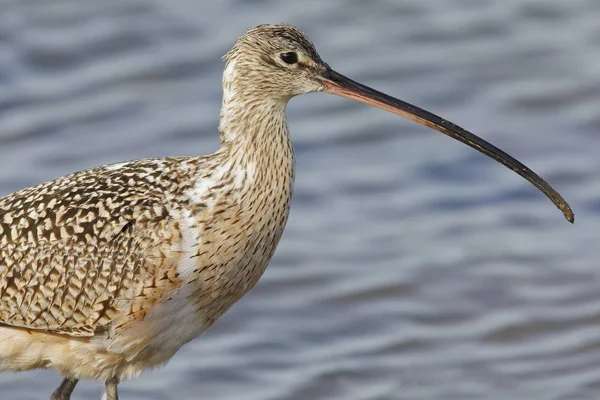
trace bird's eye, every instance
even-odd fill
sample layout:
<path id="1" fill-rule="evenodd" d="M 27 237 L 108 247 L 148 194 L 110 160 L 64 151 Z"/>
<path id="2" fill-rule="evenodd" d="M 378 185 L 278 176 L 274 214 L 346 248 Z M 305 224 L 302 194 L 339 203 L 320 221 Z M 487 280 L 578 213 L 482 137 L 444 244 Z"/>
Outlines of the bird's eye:
<path id="1" fill-rule="evenodd" d="M 285 52 L 287 53 L 282 53 L 280 56 L 282 60 L 283 61 L 287 64 L 296 64 L 298 61 L 298 56 L 296 52 Z"/>

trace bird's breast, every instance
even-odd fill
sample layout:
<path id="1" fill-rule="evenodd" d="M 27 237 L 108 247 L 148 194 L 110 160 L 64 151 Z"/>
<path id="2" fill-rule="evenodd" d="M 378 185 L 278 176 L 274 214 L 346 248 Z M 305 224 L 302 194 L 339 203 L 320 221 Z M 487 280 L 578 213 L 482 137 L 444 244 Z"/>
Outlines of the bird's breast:
<path id="1" fill-rule="evenodd" d="M 191 198 L 198 200 L 195 207 L 192 200 L 190 207 L 181 211 L 178 216 L 181 229 L 179 272 L 181 278 L 190 288 L 196 313 L 205 325 L 210 324 L 253 287 L 261 276 L 274 253 L 282 234 L 288 217 L 292 192 L 293 174 L 285 170 L 285 176 L 274 170 L 265 171 L 253 165 L 247 165 L 243 168 L 235 166 L 223 166 L 216 176 L 197 182 Z"/>

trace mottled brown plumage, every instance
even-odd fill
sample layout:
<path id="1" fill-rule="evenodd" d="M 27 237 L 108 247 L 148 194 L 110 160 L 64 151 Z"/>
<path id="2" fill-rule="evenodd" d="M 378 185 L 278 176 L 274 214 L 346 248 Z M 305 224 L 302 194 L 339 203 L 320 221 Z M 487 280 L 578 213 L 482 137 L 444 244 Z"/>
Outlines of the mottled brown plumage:
<path id="1" fill-rule="evenodd" d="M 303 93 L 325 91 L 350 97 L 400 114 L 452 136 L 502 162 L 541 188 L 551 199 L 565 201 L 540 178 L 511 157 L 473 135 L 429 113 L 353 82 L 333 71 L 323 62 L 306 35 L 289 25 L 262 25 L 241 36 L 227 56 L 223 82 L 223 100 L 220 129 L 222 147 L 214 154 L 202 157 L 177 157 L 139 160 L 86 170 L 0 198 L 0 368 L 14 371 L 53 367 L 66 377 L 52 399 L 67 400 L 80 377 L 105 380 L 107 399 L 115 400 L 117 383 L 168 361 L 182 345 L 198 336 L 258 282 L 274 252 L 288 218 L 294 175 L 294 155 L 286 122 L 285 109 L 289 98 Z"/>

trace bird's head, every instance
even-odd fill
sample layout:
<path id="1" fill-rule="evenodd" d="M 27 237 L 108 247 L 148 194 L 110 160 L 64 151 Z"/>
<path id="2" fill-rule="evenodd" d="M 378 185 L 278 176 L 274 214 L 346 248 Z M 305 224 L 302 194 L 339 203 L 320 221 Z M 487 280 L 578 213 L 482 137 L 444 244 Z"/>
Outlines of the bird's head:
<path id="1" fill-rule="evenodd" d="M 291 25 L 261 25 L 248 31 L 237 40 L 233 48 L 225 55 L 226 65 L 223 81 L 224 85 L 232 86 L 236 91 L 242 92 L 244 96 L 252 95 L 277 101 L 286 101 L 297 95 L 324 90 L 326 85 L 318 78 L 327 71 L 329 67 L 320 57 L 313 44 L 303 32 Z"/>

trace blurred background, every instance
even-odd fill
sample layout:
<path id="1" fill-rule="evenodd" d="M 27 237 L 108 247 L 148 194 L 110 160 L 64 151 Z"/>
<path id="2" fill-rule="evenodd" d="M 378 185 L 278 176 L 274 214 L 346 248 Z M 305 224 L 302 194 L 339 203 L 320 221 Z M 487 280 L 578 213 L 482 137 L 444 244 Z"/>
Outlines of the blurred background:
<path id="1" fill-rule="evenodd" d="M 145 157 L 208 154 L 219 148 L 217 128 L 221 96 L 222 56 L 244 31 L 261 23 L 291 22 L 307 32 L 326 61 L 345 75 L 446 117 L 506 150 L 542 175 L 570 201 L 577 218 L 572 227 L 544 196 L 520 177 L 464 145 L 385 112 L 333 96 L 314 94 L 291 100 L 289 120 L 297 154 L 297 180 L 291 218 L 275 257 L 260 283 L 202 337 L 185 346 L 167 366 L 120 385 L 122 399 L 366 400 L 411 399 L 596 399 L 600 390 L 600 83 L 600 3 L 596 0 L 361 0 L 248 1 L 150 0 L 0 0 L 0 195 L 99 164 Z M 0 375 L 1 399 L 46 399 L 61 380 L 53 370 Z M 73 399 L 100 399 L 103 388 L 99 382 L 82 382 Z"/>

